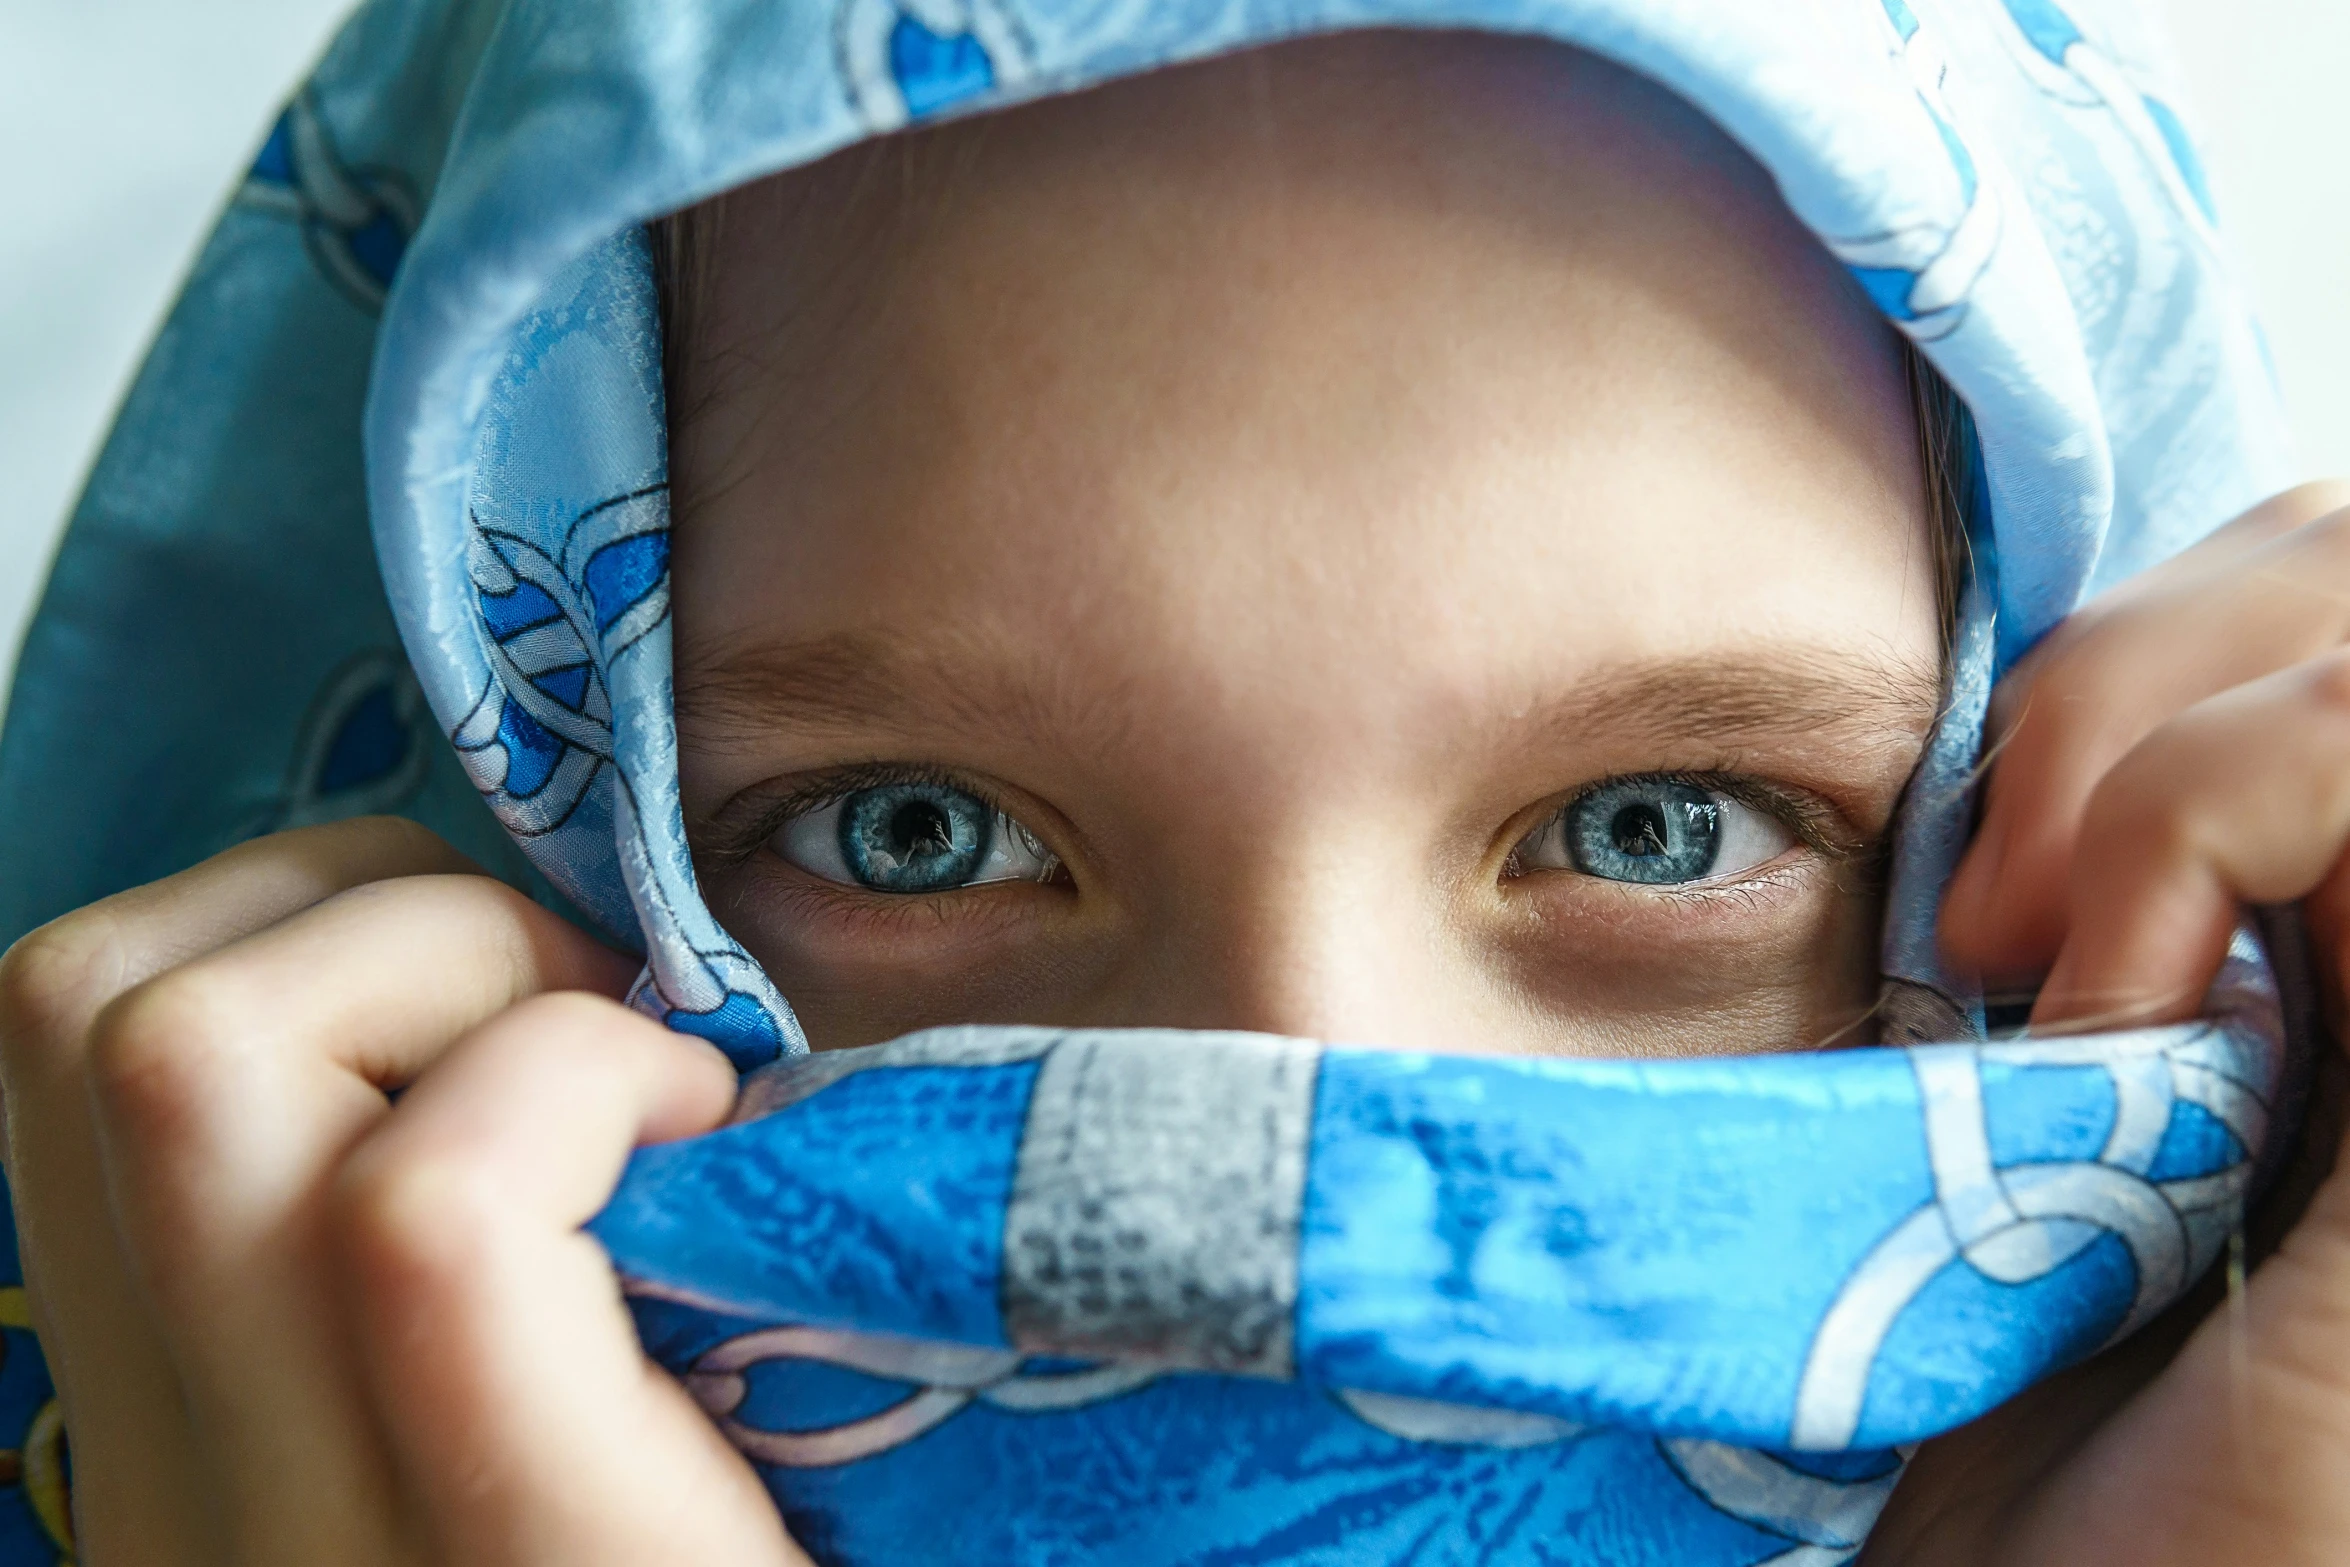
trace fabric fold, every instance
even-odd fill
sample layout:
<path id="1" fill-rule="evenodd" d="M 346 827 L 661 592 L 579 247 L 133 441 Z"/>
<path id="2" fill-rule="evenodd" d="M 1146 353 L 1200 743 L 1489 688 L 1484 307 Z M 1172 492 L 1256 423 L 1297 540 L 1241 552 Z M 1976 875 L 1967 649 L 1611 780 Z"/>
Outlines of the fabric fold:
<path id="1" fill-rule="evenodd" d="M 2169 555 L 2296 477 L 2256 328 L 2227 266 L 2159 37 L 2126 0 L 916 0 L 368 0 L 267 138 L 143 369 L 79 508 L 22 659 L 0 751 L 0 810 L 28 822 L 0 869 L 0 938 L 264 830 L 383 809 L 406 813 L 647 957 L 635 1005 L 721 1046 L 750 1076 L 741 1125 L 640 1155 L 595 1230 L 629 1279 L 640 1333 L 764 1474 L 797 1539 L 824 1563 L 1029 1562 L 1804 1564 L 1850 1561 L 1915 1441 L 1958 1423 L 2159 1310 L 2220 1248 L 2292 1103 L 2290 1063 L 2257 949 L 2241 943 L 2206 1022 L 2162 1031 L 1987 1044 L 1978 1003 L 1935 959 L 1932 910 L 1961 846 L 1990 682 L 2087 593 Z M 1790 208 L 1967 402 L 1980 443 L 1979 563 L 1959 630 L 1948 711 L 1904 806 L 1884 951 L 1887 1047 L 1772 1060 L 1561 1063 L 1387 1054 L 1249 1037 L 962 1029 L 811 1059 L 787 1000 L 701 901 L 679 811 L 670 682 L 665 415 L 646 220 L 871 136 L 1298 35 L 1372 26 L 1476 29 L 1569 43 L 1650 76 L 1714 120 L 1770 173 Z M 46 1491 L 0 1491 L 0 1560 L 56 1558 L 63 1440 L 29 1332 L 10 1318 L 0 1425 L 48 1453 Z"/>

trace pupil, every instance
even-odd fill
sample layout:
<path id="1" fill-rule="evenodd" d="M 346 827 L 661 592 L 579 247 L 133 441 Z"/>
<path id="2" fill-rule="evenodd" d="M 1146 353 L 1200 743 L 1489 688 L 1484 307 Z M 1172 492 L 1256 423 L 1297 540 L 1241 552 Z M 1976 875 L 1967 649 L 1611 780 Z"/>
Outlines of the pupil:
<path id="1" fill-rule="evenodd" d="M 1610 824 L 1611 837 L 1616 851 L 1630 857 L 1652 857 L 1667 854 L 1666 825 L 1661 813 L 1650 804 L 1633 804 L 1620 808 Z"/>
<path id="2" fill-rule="evenodd" d="M 1699 879 L 1711 872 L 1720 849 L 1721 825 L 1718 809 L 1706 790 L 1673 779 L 1629 778 L 1597 788 L 1570 805 L 1562 823 L 1574 868 L 1605 879 L 1651 885 L 1679 884 Z"/>
<path id="3" fill-rule="evenodd" d="M 964 886 L 987 858 L 993 836 L 986 804 L 961 791 L 928 783 L 887 784 L 857 792 L 843 800 L 839 822 L 839 845 L 846 869 L 859 885 L 886 892 L 927 893 Z"/>
<path id="4" fill-rule="evenodd" d="M 891 835 L 901 850 L 901 857 L 910 859 L 928 857 L 954 850 L 951 826 L 935 806 L 926 802 L 911 802 L 901 807 L 894 815 L 890 825 Z"/>

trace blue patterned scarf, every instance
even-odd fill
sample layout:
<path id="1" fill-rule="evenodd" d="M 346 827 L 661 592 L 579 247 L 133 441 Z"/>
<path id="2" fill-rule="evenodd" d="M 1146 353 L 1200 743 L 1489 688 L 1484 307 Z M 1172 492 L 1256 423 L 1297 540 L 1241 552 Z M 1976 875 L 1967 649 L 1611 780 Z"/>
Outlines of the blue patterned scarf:
<path id="1" fill-rule="evenodd" d="M 2168 555 L 2294 477 L 2257 331 L 2227 270 L 2156 37 L 2125 0 L 1818 0 L 1801 7 L 1679 0 L 371 0 L 275 126 L 140 377 L 78 513 L 26 651 L 0 751 L 0 810 L 45 828 L 0 850 L 0 936 L 265 829 L 396 808 L 646 953 L 635 1005 L 721 1045 L 750 1076 L 738 1125 L 639 1155 L 597 1230 L 628 1280 L 644 1339 L 760 1468 L 797 1537 L 823 1562 L 1369 1563 L 1835 1564 L 1856 1553 L 1908 1450 L 2148 1319 L 2208 1266 L 2238 1219 L 2289 1093 L 2277 1000 L 2257 943 L 2241 939 L 2202 1023 L 2132 1033 L 1987 1044 L 1979 1004 L 1935 962 L 1932 911 L 1959 849 L 1989 682 L 2086 593 Z M 1884 949 L 1887 1047 L 1813 1056 L 1624 1063 L 1378 1053 L 1254 1035 L 963 1028 L 809 1057 L 787 1003 L 700 901 L 682 833 L 669 694 L 666 475 L 658 330 L 641 223 L 654 215 L 892 129 L 1292 35 L 1370 25 L 1480 28 L 1563 40 L 1651 76 L 1707 114 L 1771 172 L 1788 204 L 1967 401 L 1979 434 L 1983 515 L 1948 707 L 1904 807 Z M 21 1432 L 21 1486 L 0 1491 L 0 1563 L 57 1556 L 62 1447 L 35 1349 L 1 1291 L 0 1433 Z"/>

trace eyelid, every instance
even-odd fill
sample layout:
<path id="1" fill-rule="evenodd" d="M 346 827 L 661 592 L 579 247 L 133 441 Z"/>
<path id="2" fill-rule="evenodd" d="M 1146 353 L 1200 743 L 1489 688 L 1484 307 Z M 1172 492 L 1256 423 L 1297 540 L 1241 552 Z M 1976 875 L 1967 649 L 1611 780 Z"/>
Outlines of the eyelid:
<path id="1" fill-rule="evenodd" d="M 894 897 L 935 895 L 1016 881 L 1039 882 L 1053 879 L 1061 870 L 1060 859 L 1027 824 L 969 791 L 956 789 L 991 813 L 993 822 L 984 861 L 976 870 L 995 869 L 954 885 L 917 892 L 911 889 L 882 889 L 865 882 L 852 872 L 844 855 L 840 815 L 858 790 L 788 816 L 767 843 L 783 861 L 836 886 Z"/>
<path id="2" fill-rule="evenodd" d="M 996 789 L 968 774 L 934 764 L 874 760 L 830 766 L 793 778 L 780 794 L 759 798 L 766 785 L 754 785 L 712 812 L 702 833 L 692 835 L 704 857 L 720 865 L 734 865 L 753 858 L 789 821 L 838 803 L 861 790 L 894 783 L 920 783 L 958 790 L 979 800 L 990 809 L 1010 815 Z"/>
<path id="3" fill-rule="evenodd" d="M 930 762 L 866 759 L 770 779 L 737 793 L 689 832 L 698 861 L 711 871 L 732 870 L 765 858 L 849 896 L 899 902 L 1012 883 L 1067 883 L 1073 880 L 1068 844 L 1084 851 L 1081 836 L 1047 803 L 1025 794 L 1009 800 L 1005 789 L 971 773 Z M 849 870 L 835 832 L 825 833 L 822 849 L 803 834 L 798 854 L 785 849 L 781 840 L 865 791 L 906 785 L 931 787 L 965 796 L 993 817 L 995 828 L 984 862 L 994 873 L 924 891 L 869 887 Z M 1045 823 L 1051 836 L 1032 824 Z"/>
<path id="4" fill-rule="evenodd" d="M 1855 829 L 1835 807 L 1816 795 L 1724 766 L 1717 769 L 1674 769 L 1613 773 L 1577 787 L 1541 810 L 1531 824 L 1519 829 L 1504 863 L 1504 876 L 1525 874 L 1520 855 L 1538 835 L 1561 824 L 1579 802 L 1611 787 L 1632 783 L 1678 784 L 1714 793 L 1781 823 L 1803 846 L 1836 864 L 1874 853 L 1878 842 Z M 1700 886 L 1737 879 L 1737 873 L 1708 883 L 1658 884 L 1651 890 L 1662 893 L 1691 891 Z"/>
<path id="5" fill-rule="evenodd" d="M 1870 850 L 1873 840 L 1855 829 L 1835 807 L 1813 793 L 1724 767 L 1718 769 L 1680 770 L 1614 775 L 1574 790 L 1557 808 L 1562 812 L 1579 799 L 1616 782 L 1659 780 L 1711 791 L 1781 821 L 1805 846 L 1832 860 L 1847 860 Z"/>

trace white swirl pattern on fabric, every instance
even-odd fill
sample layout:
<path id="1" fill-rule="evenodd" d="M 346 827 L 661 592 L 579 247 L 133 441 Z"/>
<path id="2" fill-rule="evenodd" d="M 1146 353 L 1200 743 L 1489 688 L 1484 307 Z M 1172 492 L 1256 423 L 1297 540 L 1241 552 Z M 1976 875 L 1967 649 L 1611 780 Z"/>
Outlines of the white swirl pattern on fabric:
<path id="1" fill-rule="evenodd" d="M 9 707 L 0 806 L 58 829 L 11 847 L 0 890 L 18 925 L 192 863 L 251 825 L 397 805 L 462 843 L 504 851 L 451 763 L 411 746 L 415 696 L 385 663 L 387 597 L 435 723 L 531 863 L 604 930 L 648 955 L 634 1003 L 755 1063 L 802 1047 L 787 1004 L 699 899 L 679 808 L 671 708 L 660 342 L 641 223 L 714 192 L 875 134 L 1305 33 L 1367 26 L 1472 27 L 1560 40 L 1650 76 L 1720 124 L 1964 398 L 1978 425 L 1984 505 L 1947 714 L 1904 806 L 1884 942 L 1888 1037 L 1904 1044 L 1976 1031 L 1977 1001 L 1934 955 L 1933 906 L 1964 837 L 1982 706 L 1993 675 L 2090 590 L 2165 557 L 2296 476 L 2252 320 L 2212 238 L 2206 191 L 2141 5 L 2103 0 L 788 0 L 370 0 L 272 131 L 141 378 L 74 523 Z M 1700 1094 L 1803 1147 L 1845 1092 L 1881 1095 L 1884 1168 L 1821 1160 L 1805 1193 L 1771 1186 L 1772 1159 L 1698 1168 L 1719 1211 L 1680 1205 L 1672 1234 L 1639 1232 L 1644 1202 L 1674 1195 L 1641 1147 L 1577 1168 L 1606 1125 L 1551 1126 L 1510 1142 L 1496 1105 L 1410 1126 L 1351 1166 L 1317 1143 L 1302 1199 L 1253 1216 L 1309 1238 L 1330 1189 L 1419 1160 L 1370 1229 L 1428 1223 L 1374 1261 L 1462 1258 L 1399 1315 L 1265 1359 L 1317 1384 L 1163 1376 L 1143 1359 L 1093 1371 L 991 1351 L 896 1358 L 788 1325 L 639 1320 L 766 1467 L 778 1503 L 829 1528 L 828 1561 L 927 1563 L 936 1543 L 895 1528 L 909 1474 L 997 1477 L 1058 1428 L 1056 1513 L 977 1480 L 952 1525 L 997 1540 L 1112 1538 L 1127 1561 L 1331 1562 L 1314 1528 L 1380 1536 L 1353 1558 L 1533 1562 L 1570 1534 L 1593 1561 L 1734 1567 L 1842 1561 L 1889 1478 L 1876 1451 L 1812 1458 L 1779 1447 L 1943 1428 L 2022 1356 L 2023 1328 L 1885 1422 L 1903 1342 L 1941 1288 L 2071 1289 L 2069 1322 L 2091 1336 L 2140 1318 L 2219 1250 L 2293 1096 L 2277 1075 L 2275 1023 L 2221 1007 L 2224 1027 L 1882 1056 L 1823 1056 L 1797 1077 L 1683 1061 L 1645 1067 L 1640 1103 L 1662 1120 Z M 983 1341 L 1002 1304 L 975 1244 L 922 1275 L 877 1268 L 844 1320 L 933 1321 Z M 1389 1372 L 1414 1391 L 1519 1396 L 1509 1370 L 1561 1339 L 1548 1312 L 1653 1263 L 1623 1319 L 1586 1318 L 1526 1407 L 1489 1410 L 1351 1389 Z M 843 1234 L 911 1187 L 889 1162 L 968 1152 L 1002 1097 L 870 1161 L 897 1184 L 786 1193 L 811 1203 L 797 1238 Z M 2111 1087 L 2103 1134 L 2018 1140 L 2000 1072 L 2085 1067 Z M 883 1379 L 812 1432 L 761 1431 L 753 1382 L 796 1365 Z M 1533 1221 L 1480 1230 L 1481 1136 L 1565 1171 Z M 1499 1259 L 1553 1294 L 1485 1299 L 1471 1262 Z M 1597 1189 L 1634 1192 L 1611 1237 L 1578 1224 Z M 939 1206 L 988 1240 L 984 1181 Z M 1789 1215 L 1863 1215 L 1829 1248 Z M 1658 1350 L 1688 1315 L 1717 1327 L 1722 1343 Z M 1254 1466 L 1201 1491 L 1196 1472 L 1239 1448 Z M 1154 1274 L 1141 1317 L 1182 1292 Z M 1318 1289 L 1305 1267 L 1250 1276 Z"/>
<path id="2" fill-rule="evenodd" d="M 2240 1214 L 2253 1172 L 2248 1159 L 2218 1173 L 2156 1183 L 2146 1179 L 2177 1102 L 2195 1105 L 2223 1125 L 2246 1151 L 2263 1147 L 2275 1074 L 2260 1043 L 2214 1024 L 2079 1041 L 2049 1040 L 1994 1047 L 1926 1046 L 1909 1051 L 1922 1090 L 1936 1196 L 1890 1232 L 1853 1275 L 1818 1329 L 1799 1391 L 1791 1446 L 1828 1452 L 1848 1445 L 1858 1427 L 1878 1349 L 1898 1315 L 1956 1257 L 2003 1285 L 2030 1283 L 2064 1264 L 2101 1236 L 2114 1235 L 2128 1248 L 2136 1279 L 2134 1301 L 2111 1339 L 2124 1337 L 2162 1308 L 2214 1259 Z M 1992 1052 L 2004 1065 L 2095 1066 L 2111 1080 L 2116 1105 L 2113 1128 L 2097 1161 L 1993 1167 L 1983 1104 L 1981 1066 Z M 2254 960 L 2240 937 L 2236 962 Z"/>

